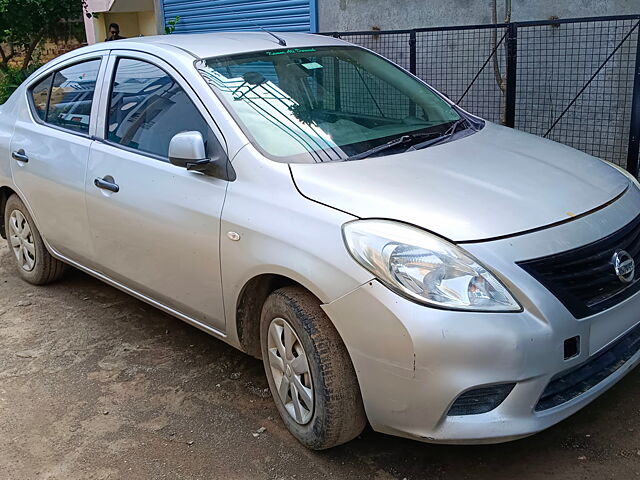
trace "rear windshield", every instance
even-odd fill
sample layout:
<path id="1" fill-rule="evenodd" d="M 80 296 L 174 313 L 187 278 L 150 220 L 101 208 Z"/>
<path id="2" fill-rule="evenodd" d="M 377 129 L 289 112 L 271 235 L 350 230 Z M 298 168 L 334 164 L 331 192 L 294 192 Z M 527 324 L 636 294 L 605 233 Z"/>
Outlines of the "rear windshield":
<path id="1" fill-rule="evenodd" d="M 443 133 L 453 124 L 461 118 L 454 108 L 428 87 L 390 62 L 366 50 L 356 47 L 292 48 L 213 58 L 197 62 L 198 70 L 218 96 L 223 100 L 242 128 L 259 150 L 274 160 L 286 162 L 307 163 L 343 160 L 408 134 L 423 133 Z"/>

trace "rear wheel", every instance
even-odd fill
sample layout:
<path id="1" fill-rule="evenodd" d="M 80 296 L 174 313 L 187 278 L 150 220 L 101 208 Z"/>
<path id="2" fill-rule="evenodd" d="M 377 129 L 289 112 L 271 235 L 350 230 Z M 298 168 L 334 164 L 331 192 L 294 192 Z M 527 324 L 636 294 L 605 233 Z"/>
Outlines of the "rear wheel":
<path id="1" fill-rule="evenodd" d="M 12 195 L 7 201 L 4 214 L 5 229 L 10 249 L 16 262 L 17 268 L 20 275 L 26 281 L 35 285 L 43 285 L 59 279 L 65 271 L 65 264 L 54 258 L 48 252 L 36 227 L 29 213 L 24 204 L 17 195 Z"/>
<path id="2" fill-rule="evenodd" d="M 304 445 L 316 451 L 346 443 L 361 433 L 367 422 L 354 369 L 345 346 L 334 327 L 320 307 L 319 301 L 312 294 L 300 287 L 285 287 L 274 292 L 268 297 L 263 307 L 261 319 L 261 340 L 263 361 L 270 388 L 281 417 L 291 433 Z"/>

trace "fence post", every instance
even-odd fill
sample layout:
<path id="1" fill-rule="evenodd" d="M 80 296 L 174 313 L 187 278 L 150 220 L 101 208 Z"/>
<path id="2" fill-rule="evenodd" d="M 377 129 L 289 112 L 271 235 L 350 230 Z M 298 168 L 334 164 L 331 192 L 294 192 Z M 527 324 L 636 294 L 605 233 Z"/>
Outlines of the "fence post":
<path id="1" fill-rule="evenodd" d="M 640 27 L 638 27 L 635 66 L 635 71 L 633 87 L 631 115 L 629 142 L 627 160 L 627 170 L 633 175 L 639 177 L 640 134 Z"/>
<path id="2" fill-rule="evenodd" d="M 417 56 L 416 47 L 417 43 L 416 36 L 416 30 L 411 30 L 409 36 L 409 52 L 410 56 L 409 61 L 409 70 L 413 75 L 417 75 Z M 410 102 L 409 107 L 409 116 L 416 116 L 417 112 L 417 106 L 414 102 Z"/>
<path id="3" fill-rule="evenodd" d="M 409 44 L 410 49 L 409 70 L 413 75 L 417 75 L 417 58 L 416 47 L 417 43 L 416 38 L 416 31 L 412 30 L 410 33 Z"/>
<path id="4" fill-rule="evenodd" d="M 517 55 L 517 26 L 514 22 L 507 25 L 506 48 L 506 75 L 505 110 L 505 125 L 514 129 L 515 124 L 516 96 Z"/>

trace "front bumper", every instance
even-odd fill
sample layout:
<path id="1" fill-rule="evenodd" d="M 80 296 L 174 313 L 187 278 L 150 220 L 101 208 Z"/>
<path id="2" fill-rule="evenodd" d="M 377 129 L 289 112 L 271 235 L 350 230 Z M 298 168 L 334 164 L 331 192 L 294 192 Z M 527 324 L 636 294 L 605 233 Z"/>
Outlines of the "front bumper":
<path id="1" fill-rule="evenodd" d="M 400 298 L 377 282 L 373 281 L 336 301 L 324 306 L 326 312 L 335 323 L 349 350 L 360 383 L 364 404 L 371 425 L 376 431 L 437 443 L 491 443 L 512 440 L 538 432 L 566 418 L 589 403 L 614 384 L 640 361 L 640 353 L 636 353 L 620 368 L 590 390 L 557 407 L 536 413 L 535 406 L 552 377 L 587 360 L 589 356 L 587 351 L 568 361 L 563 358 L 563 343 L 566 336 L 580 335 L 582 344 L 588 343 L 589 331 L 588 324 L 578 325 L 572 333 L 556 334 L 551 326 L 527 312 L 516 314 L 491 314 L 451 312 L 429 309 Z M 449 409 L 458 396 L 471 388 L 515 381 L 516 386 L 502 403 L 492 411 L 478 415 L 446 416 Z M 616 307 L 615 316 L 640 321 L 640 294 Z"/>
<path id="2" fill-rule="evenodd" d="M 630 331 L 640 322 L 640 293 L 607 310 L 577 321 L 558 300 L 514 262 L 539 257 L 591 242 L 621 228 L 640 208 L 640 192 L 633 190 L 611 205 L 589 216 L 549 229 L 509 239 L 465 245 L 466 249 L 496 272 L 525 308 L 519 313 L 484 313 L 447 311 L 424 307 L 398 296 L 376 281 L 372 281 L 323 307 L 344 340 L 356 370 L 366 411 L 372 427 L 377 431 L 436 443 L 496 443 L 530 435 L 553 425 L 579 410 L 612 386 L 640 361 L 640 352 L 636 352 L 611 374 L 585 392 L 551 408 L 536 412 L 536 405 L 548 384 L 556 375 L 585 363 Z M 447 416 L 449 408 L 461 394 L 475 388 L 501 383 L 516 383 L 515 387 L 498 407 L 486 413 L 471 415 Z M 575 336 L 580 336 L 580 353 L 565 360 L 564 341 Z"/>

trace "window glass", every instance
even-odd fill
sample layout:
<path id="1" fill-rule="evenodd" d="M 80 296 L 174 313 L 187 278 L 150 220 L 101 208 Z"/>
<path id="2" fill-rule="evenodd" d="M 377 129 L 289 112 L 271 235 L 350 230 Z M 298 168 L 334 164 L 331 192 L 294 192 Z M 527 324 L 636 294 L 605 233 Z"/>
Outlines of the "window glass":
<path id="1" fill-rule="evenodd" d="M 46 115 L 46 111 L 49 93 L 52 77 L 50 73 L 46 78 L 42 80 L 34 86 L 31 90 L 31 95 L 33 100 L 34 112 L 41 120 L 44 120 Z"/>
<path id="2" fill-rule="evenodd" d="M 100 60 L 91 60 L 58 71 L 53 78 L 53 84 L 46 121 L 51 124 L 82 133 L 88 133 L 91 110 L 100 63 Z"/>
<path id="3" fill-rule="evenodd" d="M 341 160 L 370 150 L 378 146 L 407 135 L 413 135 L 418 143 L 427 137 L 445 134 L 460 118 L 455 109 L 428 87 L 389 62 L 363 49 L 345 46 L 292 48 L 217 57 L 199 61 L 196 65 L 200 73 L 227 106 L 244 130 L 265 153 L 280 161 L 304 163 Z"/>
<path id="4" fill-rule="evenodd" d="M 111 95 L 107 126 L 107 138 L 111 141 L 132 148 L 166 158 L 170 141 L 175 134 L 185 131 L 200 131 L 205 141 L 211 138 L 212 134 L 206 122 L 179 84 L 161 69 L 146 62 L 130 59 L 119 59 Z"/>
<path id="5" fill-rule="evenodd" d="M 382 117 L 391 120 L 403 120 L 409 115 L 426 123 L 424 109 L 411 109 L 412 103 L 410 97 L 402 92 L 391 83 L 382 79 L 361 65 L 339 57 L 329 58 L 324 57 L 323 61 L 326 65 L 326 69 L 323 74 L 327 88 L 323 89 L 325 108 L 346 113 Z M 336 98 L 336 92 L 340 92 L 339 98 Z M 337 80 L 338 86 L 334 85 Z M 445 119 L 450 120 L 451 116 Z"/>

